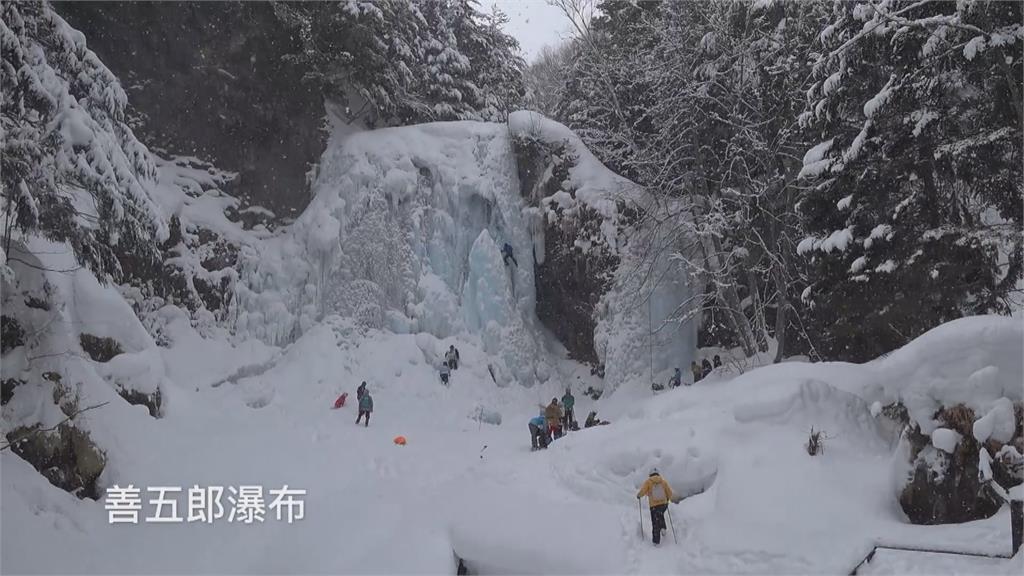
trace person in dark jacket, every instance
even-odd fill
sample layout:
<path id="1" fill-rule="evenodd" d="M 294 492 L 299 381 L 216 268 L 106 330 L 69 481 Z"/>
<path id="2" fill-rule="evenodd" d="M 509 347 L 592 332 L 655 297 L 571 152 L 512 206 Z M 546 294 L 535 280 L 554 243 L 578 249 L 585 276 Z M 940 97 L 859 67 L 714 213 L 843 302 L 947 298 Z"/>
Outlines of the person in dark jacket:
<path id="1" fill-rule="evenodd" d="M 513 254 L 513 247 L 509 243 L 505 243 L 502 249 L 503 261 L 507 267 L 509 259 L 518 267 L 518 263 L 515 258 Z"/>
<path id="2" fill-rule="evenodd" d="M 719 355 L 715 354 L 713 358 L 713 364 L 714 368 L 718 368 L 722 366 L 722 361 Z"/>
<path id="3" fill-rule="evenodd" d="M 588 416 L 585 422 L 585 428 L 587 428 L 602 425 L 607 425 L 610 423 L 608 421 L 604 421 L 599 419 L 597 415 L 596 411 L 591 411 Z"/>
<path id="4" fill-rule="evenodd" d="M 365 415 L 365 427 L 368 427 L 369 419 L 373 409 L 373 401 L 369 392 L 365 391 L 358 404 L 359 410 L 356 422 L 357 425 Z"/>
<path id="5" fill-rule="evenodd" d="M 362 399 L 366 392 L 366 388 L 367 384 L 364 380 L 359 387 L 357 389 L 357 401 Z"/>
<path id="6" fill-rule="evenodd" d="M 445 386 L 449 386 L 450 372 L 449 366 L 447 362 L 443 362 L 440 369 L 440 378 L 442 382 Z"/>
<path id="7" fill-rule="evenodd" d="M 710 362 L 707 358 L 703 358 L 701 366 L 702 372 L 702 377 L 706 377 L 712 372 L 713 368 Z"/>
<path id="8" fill-rule="evenodd" d="M 457 349 L 452 344 L 444 357 L 449 367 L 453 370 L 457 370 L 459 362 L 459 353 Z"/>

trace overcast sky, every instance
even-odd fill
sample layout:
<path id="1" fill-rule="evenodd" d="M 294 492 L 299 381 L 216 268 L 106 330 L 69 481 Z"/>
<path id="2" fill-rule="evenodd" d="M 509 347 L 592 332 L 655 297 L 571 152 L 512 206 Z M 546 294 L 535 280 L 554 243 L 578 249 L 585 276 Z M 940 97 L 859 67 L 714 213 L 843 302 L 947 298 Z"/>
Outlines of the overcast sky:
<path id="1" fill-rule="evenodd" d="M 548 4 L 545 0 L 481 0 L 480 4 L 484 11 L 489 11 L 491 6 L 496 5 L 511 18 L 506 27 L 506 32 L 514 36 L 519 42 L 528 63 L 532 62 L 543 46 L 557 44 L 561 39 L 570 37 L 571 24 L 561 10 Z"/>

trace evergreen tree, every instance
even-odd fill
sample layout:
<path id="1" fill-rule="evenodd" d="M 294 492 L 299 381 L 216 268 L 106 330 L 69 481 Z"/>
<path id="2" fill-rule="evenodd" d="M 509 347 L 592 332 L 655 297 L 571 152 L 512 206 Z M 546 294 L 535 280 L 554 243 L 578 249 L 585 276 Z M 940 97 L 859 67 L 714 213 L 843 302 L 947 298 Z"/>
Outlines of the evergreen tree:
<path id="1" fill-rule="evenodd" d="M 306 78 L 331 99 L 344 104 L 345 112 L 350 119 L 363 118 L 369 125 L 403 123 L 416 118 L 423 113 L 421 104 L 409 96 L 423 55 L 428 26 L 419 11 L 406 0 L 391 0 L 371 1 L 350 0 L 343 2 L 275 2 L 275 10 L 284 25 L 295 31 L 302 43 L 302 50 L 288 57 L 293 63 L 306 69 Z"/>
<path id="2" fill-rule="evenodd" d="M 835 3 L 832 23 L 822 31 L 814 84 L 802 120 L 819 143 L 806 154 L 802 174 L 809 185 L 799 204 L 809 236 L 799 246 L 811 264 L 809 297 L 814 306 L 811 319 L 829 357 L 863 360 L 895 348 L 938 324 L 967 314 L 1009 312 L 1008 299 L 1021 277 L 1021 105 L 1022 49 L 1021 4 L 1013 2 L 884 2 Z"/>
<path id="3" fill-rule="evenodd" d="M 359 118 L 371 125 L 398 125 L 435 120 L 477 119 L 500 120 L 522 100 L 522 64 L 516 41 L 500 29 L 508 21 L 498 12 L 485 17 L 478 11 L 474 0 L 347 0 L 343 2 L 275 2 L 275 10 L 283 23 L 299 35 L 304 49 L 289 57 L 292 62 L 307 69 L 306 79 L 319 87 L 329 99 L 341 103 L 349 119 Z"/>
<path id="4" fill-rule="evenodd" d="M 481 99 L 481 94 L 472 77 L 470 58 L 461 52 L 456 34 L 459 30 L 464 37 L 468 36 L 467 28 L 471 26 L 472 10 L 465 1 L 433 0 L 421 0 L 418 5 L 432 34 L 425 42 L 425 60 L 422 68 L 423 72 L 418 79 L 419 88 L 427 104 L 430 120 L 479 120 L 477 106 Z"/>
<path id="5" fill-rule="evenodd" d="M 71 246 L 79 262 L 92 269 L 101 280 L 122 277 L 122 262 L 130 258 L 135 266 L 157 267 L 160 259 L 156 241 L 167 237 L 166 227 L 145 186 L 154 174 L 154 165 L 147 149 L 137 141 L 125 121 L 126 95 L 115 77 L 87 47 L 83 36 L 69 26 L 45 2 L 4 2 L 0 8 L 0 42 L 3 54 L 0 79 L 3 95 L 0 117 L 2 124 L 2 211 L 5 254 L 16 234 L 39 235 Z"/>
<path id="6" fill-rule="evenodd" d="M 520 107 L 525 94 L 524 81 L 525 62 L 519 54 L 519 46 L 516 39 L 502 31 L 509 20 L 506 14 L 495 8 L 491 13 L 483 14 L 476 9 L 477 0 L 459 0 L 456 4 L 459 8 L 456 12 L 458 16 L 455 34 L 460 51 L 468 57 L 473 81 L 478 90 L 474 108 L 482 119 L 488 121 L 505 121 L 509 112 Z"/>

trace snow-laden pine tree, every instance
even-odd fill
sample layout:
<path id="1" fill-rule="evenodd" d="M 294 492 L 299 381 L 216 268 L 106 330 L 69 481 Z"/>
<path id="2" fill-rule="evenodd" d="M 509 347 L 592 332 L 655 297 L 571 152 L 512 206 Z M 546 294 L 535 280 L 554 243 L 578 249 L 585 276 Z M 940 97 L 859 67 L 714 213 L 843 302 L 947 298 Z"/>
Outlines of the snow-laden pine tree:
<path id="1" fill-rule="evenodd" d="M 524 84 L 525 63 L 519 53 L 519 45 L 515 38 L 503 32 L 503 28 L 509 21 L 508 17 L 495 7 L 490 13 L 480 13 L 477 0 L 454 0 L 452 12 L 454 33 L 459 49 L 469 60 L 471 77 L 477 89 L 476 100 L 473 105 L 481 119 L 488 121 L 505 121 L 509 112 L 520 107 L 525 93 Z"/>
<path id="2" fill-rule="evenodd" d="M 284 25 L 295 31 L 303 46 L 301 51 L 288 57 L 297 65 L 308 69 L 306 76 L 330 99 L 340 103 L 349 119 L 358 118 L 373 126 L 399 125 L 436 120 L 478 119 L 501 120 L 519 103 L 522 93 L 522 62 L 515 39 L 501 31 L 502 14 L 482 15 L 472 0 L 347 0 L 340 2 L 275 2 L 275 10 Z"/>
<path id="3" fill-rule="evenodd" d="M 422 0 L 418 3 L 432 36 L 426 40 L 424 52 L 425 58 L 419 80 L 420 90 L 427 102 L 430 120 L 478 120 L 480 116 L 476 107 L 481 98 L 480 90 L 473 80 L 473 74 L 470 60 L 460 49 L 456 33 L 457 29 L 467 27 L 473 11 L 467 2 L 443 0 Z"/>
<path id="4" fill-rule="evenodd" d="M 84 37 L 62 20 L 46 2 L 4 2 L 0 8 L 0 42 L 3 54 L 0 69 L 2 140 L 2 207 L 4 251 L 12 260 L 11 243 L 20 235 L 39 235 L 71 246 L 79 262 L 93 270 L 101 280 L 121 278 L 129 261 L 133 273 L 140 267 L 152 269 L 159 265 L 158 241 L 167 238 L 167 227 L 147 190 L 146 181 L 153 177 L 155 167 L 147 149 L 136 139 L 125 120 L 126 95 L 117 79 L 87 47 Z"/>
<path id="5" fill-rule="evenodd" d="M 804 156 L 801 175 L 808 186 L 799 204 L 807 234 L 798 250 L 810 263 L 811 283 L 805 298 L 814 305 L 811 319 L 820 339 L 819 345 L 830 357 L 863 360 L 902 345 L 935 325 L 968 314 L 1005 312 L 1021 277 L 1022 174 L 1021 161 L 1023 33 L 1021 3 L 989 1 L 946 2 L 874 0 L 867 2 L 833 4 L 832 23 L 821 31 L 814 86 L 807 92 L 808 106 L 801 119 L 817 143 Z"/>
<path id="6" fill-rule="evenodd" d="M 413 121 L 424 113 L 424 105 L 411 95 L 416 79 L 429 29 L 420 11 L 406 0 L 383 0 L 377 1 L 347 0 L 343 2 L 275 2 L 275 11 L 283 24 L 293 30 L 302 43 L 302 50 L 288 57 L 291 61 L 307 70 L 306 80 L 313 83 L 328 98 L 344 104 L 344 113 L 351 119 L 359 118 L 370 124 L 391 125 Z"/>

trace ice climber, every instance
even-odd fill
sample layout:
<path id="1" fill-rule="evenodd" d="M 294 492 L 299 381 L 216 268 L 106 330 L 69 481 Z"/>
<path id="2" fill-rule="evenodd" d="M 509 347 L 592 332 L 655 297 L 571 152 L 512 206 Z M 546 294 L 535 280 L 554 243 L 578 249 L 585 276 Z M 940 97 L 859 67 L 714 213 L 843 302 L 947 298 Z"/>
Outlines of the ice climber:
<path id="1" fill-rule="evenodd" d="M 453 370 L 457 370 L 459 361 L 459 353 L 457 349 L 452 344 L 447 352 L 446 351 L 445 359 L 449 366 Z"/>
<path id="2" fill-rule="evenodd" d="M 574 419 L 574 407 L 575 399 L 571 392 L 571 388 L 567 386 L 565 393 L 562 398 L 564 429 L 567 431 L 573 429 Z"/>
<path id="3" fill-rule="evenodd" d="M 518 268 L 518 263 L 513 254 L 513 247 L 509 243 L 505 243 L 502 249 L 503 260 L 506 267 L 510 258 Z"/>
<path id="4" fill-rule="evenodd" d="M 561 423 L 563 416 L 562 410 L 558 403 L 558 398 L 553 398 L 550 404 L 545 409 L 545 415 L 547 428 L 554 439 L 559 439 L 562 435 Z"/>
<path id="5" fill-rule="evenodd" d="M 529 421 L 529 429 L 531 433 L 531 451 L 547 448 L 548 435 L 545 428 L 546 420 L 544 412 L 542 410 L 540 415 L 536 416 Z"/>
<path id="6" fill-rule="evenodd" d="M 653 543 L 656 547 L 660 543 L 662 532 L 666 530 L 665 513 L 673 495 L 670 485 L 661 477 L 657 468 L 653 468 L 648 478 L 643 484 L 637 494 L 638 500 L 647 495 L 651 515 Z"/>
<path id="7" fill-rule="evenodd" d="M 449 365 L 447 362 L 443 362 L 440 369 L 440 378 L 443 384 L 447 386 L 449 385 L 450 373 Z"/>
<path id="8" fill-rule="evenodd" d="M 357 425 L 365 415 L 365 427 L 368 427 L 369 419 L 373 409 L 373 401 L 369 391 L 365 391 L 359 401 L 358 406 L 359 410 L 356 422 Z"/>

